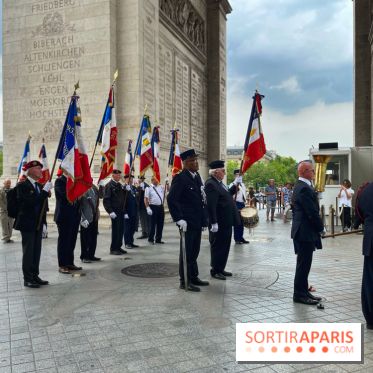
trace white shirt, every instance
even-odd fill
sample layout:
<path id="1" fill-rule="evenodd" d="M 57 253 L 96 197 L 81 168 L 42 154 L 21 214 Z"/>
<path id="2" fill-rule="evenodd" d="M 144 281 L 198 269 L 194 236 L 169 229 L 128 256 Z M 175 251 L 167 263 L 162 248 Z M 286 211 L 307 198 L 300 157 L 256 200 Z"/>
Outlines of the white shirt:
<path id="1" fill-rule="evenodd" d="M 239 184 L 239 190 L 237 191 L 237 195 L 236 199 L 234 196 L 235 201 L 237 202 L 246 203 L 246 199 L 243 198 L 246 198 L 246 188 L 244 184 Z M 230 189 L 234 184 L 233 181 L 229 186 Z"/>
<path id="2" fill-rule="evenodd" d="M 155 187 L 152 183 L 150 186 L 145 189 L 144 198 L 148 198 L 149 204 L 150 205 L 155 205 L 159 206 L 163 204 L 164 194 L 164 190 L 163 186 L 159 184 Z"/>
<path id="3" fill-rule="evenodd" d="M 345 191 L 343 190 L 342 190 L 340 195 L 341 195 L 339 199 L 339 207 L 342 207 L 343 205 L 347 207 L 351 207 L 352 205 L 352 197 L 354 194 L 354 190 L 351 188 L 347 189 L 347 191 L 351 196 L 350 200 L 349 198 L 348 200 L 347 195 Z"/>
<path id="4" fill-rule="evenodd" d="M 35 180 L 32 178 L 28 176 L 27 177 L 27 178 L 32 184 L 35 190 L 36 190 L 36 180 Z M 40 188 L 38 187 L 37 191 L 40 193 Z"/>

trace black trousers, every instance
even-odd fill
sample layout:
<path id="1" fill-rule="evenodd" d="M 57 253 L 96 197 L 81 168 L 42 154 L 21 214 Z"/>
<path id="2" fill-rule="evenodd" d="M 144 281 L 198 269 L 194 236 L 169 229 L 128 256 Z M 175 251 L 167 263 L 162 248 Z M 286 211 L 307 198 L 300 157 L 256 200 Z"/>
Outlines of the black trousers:
<path id="1" fill-rule="evenodd" d="M 123 213 L 117 213 L 116 212 L 117 216 L 115 219 L 111 219 L 112 228 L 111 237 L 111 243 L 110 250 L 113 251 L 118 251 L 122 246 L 123 241 L 124 223 L 124 218 Z"/>
<path id="2" fill-rule="evenodd" d="M 313 253 L 315 249 L 315 246 L 313 242 L 297 242 L 297 248 L 298 246 L 297 254 L 297 258 L 295 275 L 294 280 L 294 297 L 308 297 L 308 278 L 312 263 Z"/>
<path id="3" fill-rule="evenodd" d="M 90 259 L 94 257 L 95 255 L 97 245 L 98 225 L 98 221 L 94 220 L 87 228 L 85 228 L 81 226 L 80 228 L 80 232 L 81 252 L 80 259 Z"/>
<path id="4" fill-rule="evenodd" d="M 362 280 L 361 298 L 362 306 L 362 311 L 365 318 L 367 324 L 373 324 L 373 256 L 364 256 L 364 262 Z"/>
<path id="5" fill-rule="evenodd" d="M 163 205 L 150 205 L 151 211 L 152 209 L 152 214 L 150 217 L 151 224 L 149 236 L 148 240 L 150 241 L 154 241 L 154 234 L 155 236 L 155 240 L 156 242 L 160 242 L 162 240 L 162 236 L 164 224 L 164 209 Z"/>
<path id="6" fill-rule="evenodd" d="M 201 237 L 202 233 L 202 229 L 192 229 L 188 228 L 188 229 L 185 233 L 185 243 L 187 266 L 187 274 L 189 282 L 197 278 L 199 273 L 198 269 L 197 260 L 200 250 Z M 179 265 L 179 269 L 180 283 L 183 284 L 185 283 L 184 279 L 183 258 L 181 248 L 181 244 L 180 246 Z"/>
<path id="7" fill-rule="evenodd" d="M 142 235 L 142 236 L 147 237 L 148 237 L 149 233 L 149 217 L 146 211 L 146 209 L 140 209 L 139 212 L 139 217 L 141 225 Z"/>
<path id="8" fill-rule="evenodd" d="M 211 273 L 221 273 L 225 268 L 228 258 L 229 254 L 232 235 L 232 227 L 219 227 L 219 231 L 214 233 L 210 231 L 209 236 L 211 256 Z"/>
<path id="9" fill-rule="evenodd" d="M 137 217 L 135 216 L 130 216 L 129 219 L 124 219 L 124 240 L 126 245 L 130 245 L 134 243 L 134 234 L 136 230 L 137 226 L 136 221 L 137 223 Z"/>
<path id="10" fill-rule="evenodd" d="M 24 279 L 26 281 L 33 281 L 35 277 L 39 275 L 39 266 L 41 253 L 42 233 L 42 229 L 30 232 L 21 231 L 23 256 L 22 261 L 22 267 Z"/>
<path id="11" fill-rule="evenodd" d="M 342 213 L 340 217 L 342 225 L 342 228 L 351 228 L 351 208 L 344 205 Z"/>
<path id="12" fill-rule="evenodd" d="M 59 236 L 58 237 L 57 247 L 58 261 L 60 267 L 74 264 L 74 251 L 78 234 L 80 221 L 80 216 L 75 217 L 71 217 L 71 219 L 66 219 L 66 221 L 58 223 L 57 224 Z"/>

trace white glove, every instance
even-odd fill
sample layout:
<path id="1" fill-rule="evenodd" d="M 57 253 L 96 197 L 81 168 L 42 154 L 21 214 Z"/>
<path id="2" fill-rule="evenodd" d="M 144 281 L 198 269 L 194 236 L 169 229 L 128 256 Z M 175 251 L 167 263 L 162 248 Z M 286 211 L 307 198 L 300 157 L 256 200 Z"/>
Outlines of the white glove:
<path id="1" fill-rule="evenodd" d="M 111 219 L 115 219 L 117 216 L 115 212 L 110 213 L 109 215 Z"/>
<path id="2" fill-rule="evenodd" d="M 169 182 L 169 178 L 167 176 L 165 179 L 165 183 L 168 184 Z"/>
<path id="3" fill-rule="evenodd" d="M 218 223 L 214 223 L 216 224 L 212 224 L 211 227 L 210 231 L 213 233 L 214 233 L 218 232 Z"/>
<path id="4" fill-rule="evenodd" d="M 89 225 L 89 224 L 88 220 L 82 220 L 84 221 L 80 221 L 82 222 L 80 223 L 83 228 L 87 228 Z"/>
<path id="5" fill-rule="evenodd" d="M 129 219 L 129 215 L 127 214 L 125 214 L 124 217 L 125 219 Z"/>
<path id="6" fill-rule="evenodd" d="M 184 220 L 180 220 L 175 223 L 185 232 L 187 231 L 187 222 Z"/>
<path id="7" fill-rule="evenodd" d="M 53 187 L 53 183 L 49 181 L 47 182 L 46 182 L 43 188 L 43 190 L 47 192 L 48 193 Z"/>
<path id="8" fill-rule="evenodd" d="M 325 236 L 327 232 L 325 226 L 323 230 L 323 231 L 320 232 L 320 236 L 322 237 Z"/>
<path id="9" fill-rule="evenodd" d="M 130 185 L 126 185 L 125 188 L 127 191 L 131 191 L 131 189 Z"/>
<path id="10" fill-rule="evenodd" d="M 152 211 L 150 207 L 147 207 L 146 210 L 148 215 L 151 216 L 153 212 Z"/>
<path id="11" fill-rule="evenodd" d="M 140 186 L 144 191 L 144 182 L 142 182 L 141 184 L 140 182 Z"/>
<path id="12" fill-rule="evenodd" d="M 236 185 L 242 183 L 242 176 L 237 176 L 234 181 L 235 186 Z"/>

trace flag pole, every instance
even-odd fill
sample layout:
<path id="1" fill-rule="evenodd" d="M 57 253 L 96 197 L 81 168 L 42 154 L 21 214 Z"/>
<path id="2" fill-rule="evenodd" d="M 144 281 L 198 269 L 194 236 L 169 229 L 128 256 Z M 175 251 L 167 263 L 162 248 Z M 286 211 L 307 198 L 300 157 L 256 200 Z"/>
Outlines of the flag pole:
<path id="1" fill-rule="evenodd" d="M 52 168 L 50 173 L 49 182 L 51 182 L 55 168 L 58 156 L 59 153 L 64 140 L 66 129 L 66 123 L 68 116 L 66 114 L 66 118 L 65 122 L 60 138 Z M 42 206 L 38 220 L 37 229 L 37 230 L 41 230 L 42 219 L 46 209 L 47 203 L 47 199 L 45 199 Z M 76 92 L 79 87 L 79 80 L 74 86 L 74 91 L 72 97 L 76 96 Z M 70 104 L 68 110 L 68 114 L 71 109 L 71 104 L 72 100 L 71 99 Z"/>
<path id="2" fill-rule="evenodd" d="M 92 154 L 89 166 L 91 168 L 95 154 L 98 143 L 99 140 L 102 134 L 104 126 L 103 127 L 103 122 L 106 111 L 106 108 L 108 104 L 110 99 L 110 94 L 109 96 L 105 107 L 105 111 L 104 112 L 103 117 L 96 140 L 95 146 L 94 147 L 93 154 Z M 111 88 L 113 88 L 115 84 L 118 77 L 118 70 L 116 70 L 114 74 L 112 84 L 111 83 Z"/>

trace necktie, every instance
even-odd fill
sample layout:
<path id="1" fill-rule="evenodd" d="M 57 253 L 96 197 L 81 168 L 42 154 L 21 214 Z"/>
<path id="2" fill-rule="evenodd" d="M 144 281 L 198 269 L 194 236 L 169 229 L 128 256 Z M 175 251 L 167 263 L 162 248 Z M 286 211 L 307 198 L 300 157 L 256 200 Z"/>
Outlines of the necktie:
<path id="1" fill-rule="evenodd" d="M 35 183 L 35 189 L 37 194 L 39 194 L 40 193 L 38 185 Z"/>

